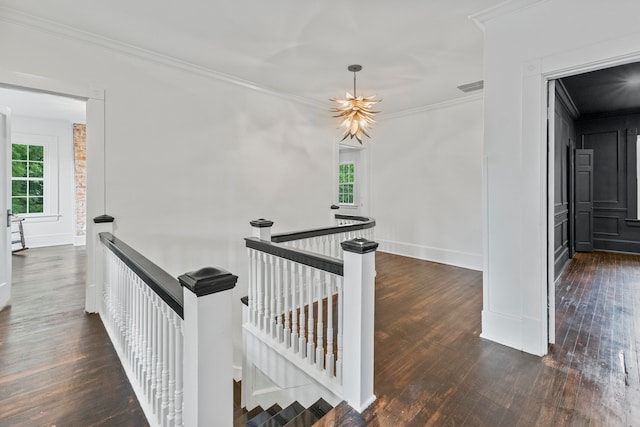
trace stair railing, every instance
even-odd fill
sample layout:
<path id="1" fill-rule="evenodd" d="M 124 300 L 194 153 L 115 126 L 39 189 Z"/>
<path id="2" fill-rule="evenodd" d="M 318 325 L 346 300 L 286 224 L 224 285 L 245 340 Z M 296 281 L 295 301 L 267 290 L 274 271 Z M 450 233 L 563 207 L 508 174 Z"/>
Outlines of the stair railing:
<path id="1" fill-rule="evenodd" d="M 250 222 L 253 228 L 253 237 L 245 239 L 249 261 L 249 273 L 247 313 L 243 327 L 308 375 L 341 398 L 358 411 L 362 411 L 376 399 L 373 390 L 373 357 L 375 254 L 378 244 L 363 237 L 353 237 L 340 243 L 343 259 L 323 254 L 330 245 L 318 244 L 331 241 L 320 237 L 329 236 L 326 230 L 333 230 L 336 236 L 351 237 L 353 233 L 364 230 L 369 236 L 376 221 L 368 218 L 357 223 L 271 236 L 272 221 L 262 219 Z M 305 241 L 302 248 L 285 243 Z"/>
<path id="2" fill-rule="evenodd" d="M 112 217 L 104 216 L 94 219 L 98 233 L 96 259 L 100 288 L 99 314 L 150 425 L 174 427 L 208 425 L 233 425 L 233 384 L 231 318 L 231 292 L 238 278 L 223 270 L 209 267 L 182 275 L 176 279 L 112 234 Z"/>
<path id="3" fill-rule="evenodd" d="M 317 253 L 336 258 L 342 258 L 342 250 L 341 243 L 347 240 L 358 238 L 362 238 L 374 241 L 374 228 L 376 224 L 374 219 L 366 217 L 349 215 L 335 214 L 336 225 L 331 227 L 326 227 L 293 232 L 275 234 L 271 236 L 271 241 L 275 243 L 281 243 L 287 246 Z"/>

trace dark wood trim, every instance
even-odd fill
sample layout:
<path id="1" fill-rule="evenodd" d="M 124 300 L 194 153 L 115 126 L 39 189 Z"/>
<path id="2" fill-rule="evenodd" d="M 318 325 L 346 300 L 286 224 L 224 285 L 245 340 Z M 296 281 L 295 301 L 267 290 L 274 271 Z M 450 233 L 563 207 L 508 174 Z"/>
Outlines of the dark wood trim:
<path id="1" fill-rule="evenodd" d="M 341 276 L 343 276 L 344 269 L 342 260 L 294 248 L 284 246 L 274 243 L 251 237 L 252 238 L 245 238 L 246 247 L 283 258 L 295 262 L 321 270 Z"/>
<path id="2" fill-rule="evenodd" d="M 170 307 L 182 318 L 184 318 L 183 305 L 183 293 L 182 288 L 178 280 L 119 239 L 110 233 L 104 232 L 99 234 L 101 242 L 119 258 L 155 292 Z"/>
<path id="3" fill-rule="evenodd" d="M 345 241 L 341 243 L 341 246 L 344 251 L 360 254 L 366 254 L 371 252 L 375 252 L 378 246 L 377 242 L 372 241 L 362 238 L 357 238 L 351 240 Z"/>
<path id="4" fill-rule="evenodd" d="M 178 277 L 178 280 L 182 286 L 188 289 L 198 297 L 206 296 L 228 290 L 233 289 L 237 282 L 238 277 L 225 270 L 212 267 L 206 267 L 195 271 L 186 273 Z"/>
<path id="5" fill-rule="evenodd" d="M 363 217 L 347 215 L 341 215 L 337 214 L 334 216 L 338 219 L 350 219 L 362 222 L 361 223 L 355 224 L 346 224 L 329 227 L 319 228 L 307 230 L 291 232 L 280 233 L 272 235 L 271 241 L 275 243 L 281 243 L 290 241 L 322 236 L 327 235 L 372 228 L 376 225 L 375 219 Z"/>
<path id="6" fill-rule="evenodd" d="M 109 215 L 104 214 L 93 218 L 93 222 L 96 223 L 113 223 L 115 218 Z"/>

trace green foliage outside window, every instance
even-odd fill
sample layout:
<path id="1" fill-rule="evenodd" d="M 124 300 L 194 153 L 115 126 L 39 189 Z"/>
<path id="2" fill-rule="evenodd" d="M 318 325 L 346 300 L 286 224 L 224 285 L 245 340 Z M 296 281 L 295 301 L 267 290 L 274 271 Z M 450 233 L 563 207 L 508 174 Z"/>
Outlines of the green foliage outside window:
<path id="1" fill-rule="evenodd" d="M 339 170 L 339 186 L 338 199 L 339 203 L 344 204 L 354 204 L 354 194 L 355 174 L 355 170 L 354 163 L 341 163 Z"/>
<path id="2" fill-rule="evenodd" d="M 12 210 L 14 214 L 40 213 L 44 213 L 44 147 L 40 145 L 12 144 Z"/>

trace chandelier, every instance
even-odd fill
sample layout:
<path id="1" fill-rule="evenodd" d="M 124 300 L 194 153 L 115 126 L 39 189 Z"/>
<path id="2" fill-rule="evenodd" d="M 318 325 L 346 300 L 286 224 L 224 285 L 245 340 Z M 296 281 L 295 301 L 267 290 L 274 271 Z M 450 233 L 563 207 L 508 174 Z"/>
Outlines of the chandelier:
<path id="1" fill-rule="evenodd" d="M 344 99 L 337 99 L 333 98 L 329 100 L 337 103 L 337 106 L 330 111 L 337 113 L 334 117 L 341 119 L 340 127 L 345 129 L 343 137 L 341 141 L 343 141 L 348 137 L 352 139 L 355 138 L 361 145 L 363 135 L 370 137 L 368 130 L 375 121 L 372 116 L 380 112 L 372 111 L 372 106 L 382 100 L 375 100 L 375 96 L 364 97 L 362 96 L 357 96 L 356 89 L 356 73 L 362 69 L 361 65 L 355 64 L 348 66 L 348 70 L 354 73 L 354 84 L 353 95 L 347 92 Z"/>

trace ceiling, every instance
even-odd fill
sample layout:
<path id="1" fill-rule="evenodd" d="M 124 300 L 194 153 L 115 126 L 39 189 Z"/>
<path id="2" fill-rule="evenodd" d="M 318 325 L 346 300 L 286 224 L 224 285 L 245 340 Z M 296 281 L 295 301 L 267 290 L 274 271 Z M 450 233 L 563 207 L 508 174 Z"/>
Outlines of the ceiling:
<path id="1" fill-rule="evenodd" d="M 349 64 L 361 64 L 363 69 L 358 75 L 358 92 L 364 95 L 374 94 L 383 100 L 379 108 L 385 113 L 399 112 L 469 96 L 456 88 L 460 85 L 482 80 L 483 32 L 467 17 L 499 4 L 505 0 L 406 0 L 399 2 L 376 0 L 325 0 L 321 1 L 279 0 L 268 2 L 256 0 L 217 1 L 213 0 L 185 0 L 181 1 L 131 0 L 91 1 L 81 0 L 0 0 L 0 14 L 10 21 L 12 15 L 51 27 L 48 21 L 171 57 L 277 91 L 307 98 L 315 102 L 328 104 L 328 98 L 340 96 L 352 88 L 352 74 L 346 70 Z"/>
<path id="2" fill-rule="evenodd" d="M 572 76 L 561 79 L 572 99 L 580 115 L 640 109 L 640 63 L 632 63 Z"/>

